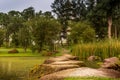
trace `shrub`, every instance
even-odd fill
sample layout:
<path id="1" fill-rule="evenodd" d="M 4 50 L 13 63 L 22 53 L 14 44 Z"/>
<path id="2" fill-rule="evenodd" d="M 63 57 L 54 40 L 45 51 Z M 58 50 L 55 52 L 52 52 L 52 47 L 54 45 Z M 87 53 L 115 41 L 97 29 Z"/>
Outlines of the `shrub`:
<path id="1" fill-rule="evenodd" d="M 8 51 L 8 53 L 18 53 L 20 52 L 16 49 L 15 49 Z"/>
<path id="2" fill-rule="evenodd" d="M 111 41 L 107 41 L 101 42 L 91 43 L 87 43 L 79 44 L 75 45 L 72 49 L 72 54 L 76 56 L 79 56 L 80 59 L 87 59 L 88 57 L 93 55 L 101 57 L 102 60 L 106 58 L 112 57 L 115 56 L 119 56 L 120 48 L 120 41 L 115 41 L 117 40 L 113 41 L 115 40 Z"/>
<path id="3" fill-rule="evenodd" d="M 95 38 L 95 31 L 88 22 L 77 22 L 79 23 L 74 23 L 70 25 L 71 27 L 71 33 L 69 37 L 70 40 L 74 43 L 88 42 L 92 42 Z"/>
<path id="4" fill-rule="evenodd" d="M 53 52 L 43 50 L 42 52 L 41 50 L 42 56 L 52 56 Z"/>

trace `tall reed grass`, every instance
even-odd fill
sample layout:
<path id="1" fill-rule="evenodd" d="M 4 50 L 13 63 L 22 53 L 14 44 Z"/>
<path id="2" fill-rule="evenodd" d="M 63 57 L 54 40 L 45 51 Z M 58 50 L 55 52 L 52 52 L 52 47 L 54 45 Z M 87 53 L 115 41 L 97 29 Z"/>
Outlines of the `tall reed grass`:
<path id="1" fill-rule="evenodd" d="M 104 41 L 91 43 L 84 43 L 75 45 L 72 49 L 72 54 L 79 57 L 81 59 L 87 59 L 88 57 L 93 55 L 101 57 L 101 59 L 104 59 L 109 57 L 118 56 L 120 55 L 120 41 L 118 40 L 111 40 L 107 41 L 108 40 Z"/>

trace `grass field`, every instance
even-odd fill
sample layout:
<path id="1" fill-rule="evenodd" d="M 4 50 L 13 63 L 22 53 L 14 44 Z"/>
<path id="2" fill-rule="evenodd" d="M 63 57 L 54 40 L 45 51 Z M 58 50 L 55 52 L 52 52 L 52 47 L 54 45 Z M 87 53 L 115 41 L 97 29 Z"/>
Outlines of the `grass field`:
<path id="1" fill-rule="evenodd" d="M 33 52 L 29 49 L 28 48 L 26 52 L 25 53 L 23 49 L 19 48 L 16 49 L 20 52 L 15 54 L 13 53 L 9 53 L 7 52 L 13 49 L 14 48 L 0 48 L 0 56 L 4 57 L 8 56 L 8 57 L 12 56 L 10 57 L 37 57 L 42 55 L 39 53 L 31 53 Z"/>
<path id="2" fill-rule="evenodd" d="M 100 77 L 102 78 L 98 77 L 79 77 L 75 78 L 67 78 L 63 80 L 120 80 L 120 79 L 107 78 L 104 78 Z"/>
<path id="3" fill-rule="evenodd" d="M 0 75 L 0 80 L 20 80 L 18 79 L 22 80 L 19 78 L 23 78 L 28 75 L 28 73 L 33 66 L 41 64 L 46 58 L 42 57 L 0 57 L 0 65 L 1 69 L 0 72 L 1 70 Z"/>
<path id="4" fill-rule="evenodd" d="M 28 74 L 29 72 L 34 66 L 42 64 L 44 60 L 48 58 L 49 57 L 44 57 L 40 55 L 42 54 L 38 53 L 32 53 L 30 49 L 28 49 L 26 53 L 25 53 L 23 49 L 19 48 L 16 49 L 20 52 L 15 54 L 11 53 L 8 53 L 9 50 L 12 50 L 12 48 L 0 48 L 0 80 L 31 80 L 33 79 L 28 79 Z M 75 78 L 67 78 L 63 80 L 120 80 L 120 79 L 116 79 L 104 78 L 88 77 L 79 77 Z M 98 66 L 97 64 L 97 67 L 95 63 L 88 63 L 86 61 L 86 65 L 87 63 L 90 68 L 91 67 L 97 68 Z"/>
<path id="5" fill-rule="evenodd" d="M 7 52 L 11 50 L 14 48 L 0 48 L 0 80 L 21 80 L 21 78 L 23 78 L 27 76 L 31 68 L 35 66 L 36 65 L 40 65 L 47 57 L 40 56 L 42 55 L 39 53 L 31 53 L 33 52 L 29 49 L 27 49 L 27 52 L 24 52 L 24 50 L 20 48 L 18 48 L 16 49 L 20 52 L 18 53 L 9 53 Z"/>

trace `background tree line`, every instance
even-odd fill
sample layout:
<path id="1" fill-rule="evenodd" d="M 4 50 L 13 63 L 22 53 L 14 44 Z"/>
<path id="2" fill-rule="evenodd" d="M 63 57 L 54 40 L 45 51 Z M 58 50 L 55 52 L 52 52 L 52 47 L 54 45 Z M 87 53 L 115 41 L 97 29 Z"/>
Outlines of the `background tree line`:
<path id="1" fill-rule="evenodd" d="M 63 32 L 66 33 L 67 28 L 69 25 L 69 21 L 76 22 L 80 23 L 79 24 L 85 21 L 85 22 L 92 23 L 90 24 L 89 25 L 95 30 L 96 34 L 96 38 L 97 37 L 100 39 L 107 38 L 111 39 L 112 38 L 119 38 L 120 33 L 119 32 L 120 12 L 120 1 L 118 0 L 54 0 L 54 1 L 51 6 L 53 8 L 53 12 L 58 16 L 58 20 L 60 21 L 63 26 Z M 74 35 L 74 38 L 76 35 L 78 34 Z M 77 26 L 81 27 L 79 25 Z M 80 30 L 76 29 L 78 30 L 77 32 Z"/>
<path id="2" fill-rule="evenodd" d="M 60 33 L 61 27 L 58 21 L 52 16 L 51 12 L 48 11 L 43 13 L 42 11 L 36 13 L 33 7 L 28 7 L 30 8 L 25 9 L 21 12 L 12 10 L 7 13 L 0 13 L 0 38 L 0 45 L 4 44 L 6 47 L 15 47 L 13 48 L 19 47 L 23 47 L 26 52 L 26 49 L 31 46 L 32 48 L 36 48 L 39 52 L 45 47 L 43 46 L 48 46 L 50 50 L 53 50 L 54 45 L 53 44 L 54 41 L 59 37 L 58 34 Z"/>
<path id="3" fill-rule="evenodd" d="M 0 12 L 0 47 L 3 43 L 6 47 L 23 47 L 26 52 L 27 47 L 31 46 L 37 49 L 38 51 L 39 52 L 46 47 L 50 50 L 54 50 L 54 44 L 55 42 L 59 42 L 63 38 L 67 40 L 67 43 L 71 44 L 75 44 L 83 42 L 91 42 L 97 40 L 95 39 L 99 39 L 110 38 L 108 39 L 115 38 L 119 38 L 120 34 L 119 30 L 120 28 L 120 1 L 118 0 L 54 0 L 54 1 L 51 5 L 52 11 L 42 12 L 43 11 L 35 12 L 35 8 L 31 7 L 25 9 L 21 12 L 12 10 L 7 13 Z M 54 13 L 55 13 L 57 17 L 52 16 L 52 12 Z M 69 31 L 71 32 L 68 36 L 67 32 Z M 67 29 L 70 28 L 70 30 Z"/>

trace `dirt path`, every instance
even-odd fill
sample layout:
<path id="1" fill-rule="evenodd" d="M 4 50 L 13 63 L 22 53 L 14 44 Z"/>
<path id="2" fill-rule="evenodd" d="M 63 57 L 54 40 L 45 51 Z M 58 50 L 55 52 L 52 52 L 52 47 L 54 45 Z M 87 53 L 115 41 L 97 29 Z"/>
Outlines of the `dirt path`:
<path id="1" fill-rule="evenodd" d="M 57 72 L 56 72 L 52 74 L 47 75 L 41 78 L 40 80 L 57 80 L 62 79 L 68 77 L 103 77 L 116 78 L 120 78 L 120 72 L 114 71 L 115 70 L 111 70 L 105 69 L 107 70 L 103 69 L 105 70 L 101 69 L 94 69 L 86 67 L 81 67 L 83 68 L 77 68 L 64 70 Z"/>
<path id="2" fill-rule="evenodd" d="M 44 74 L 45 75 L 41 76 L 40 80 L 63 80 L 63 78 L 70 77 L 101 77 L 116 78 L 120 78 L 120 72 L 114 70 L 108 69 L 96 69 L 90 68 L 85 66 L 84 61 L 79 61 L 77 57 L 75 56 L 73 56 L 69 54 L 63 54 L 62 56 L 51 58 L 45 61 L 43 65 L 42 63 L 42 67 L 41 69 L 45 68 Z M 51 73 L 46 73 L 49 72 L 45 70 L 49 70 L 50 72 Z"/>

